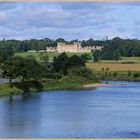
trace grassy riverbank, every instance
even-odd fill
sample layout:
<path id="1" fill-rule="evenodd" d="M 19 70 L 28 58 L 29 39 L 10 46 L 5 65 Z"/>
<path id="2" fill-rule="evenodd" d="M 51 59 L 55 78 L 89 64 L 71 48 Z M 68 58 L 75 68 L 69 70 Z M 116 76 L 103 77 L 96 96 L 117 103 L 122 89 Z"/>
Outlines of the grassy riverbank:
<path id="1" fill-rule="evenodd" d="M 12 87 L 8 84 L 0 84 L 0 96 L 8 96 L 12 94 L 17 94 L 15 95 L 22 93 L 22 90 L 15 87 Z"/>
<path id="2" fill-rule="evenodd" d="M 17 95 L 23 93 L 24 91 L 29 92 L 37 92 L 41 91 L 58 90 L 73 90 L 84 89 L 84 85 L 87 84 L 93 83 L 97 82 L 94 80 L 90 80 L 82 77 L 71 76 L 66 76 L 61 79 L 41 79 L 37 81 L 33 80 L 23 82 L 19 83 L 13 83 L 12 85 L 6 84 L 1 84 L 0 87 L 0 96 L 2 96 Z"/>

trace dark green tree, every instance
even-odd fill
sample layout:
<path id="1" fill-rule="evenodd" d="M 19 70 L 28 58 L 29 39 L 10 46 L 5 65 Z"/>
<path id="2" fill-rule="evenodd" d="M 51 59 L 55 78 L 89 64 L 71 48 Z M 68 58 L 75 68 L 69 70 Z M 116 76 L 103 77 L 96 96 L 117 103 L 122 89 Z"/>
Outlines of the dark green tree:
<path id="1" fill-rule="evenodd" d="M 78 56 L 76 55 L 72 55 L 74 56 L 69 57 L 68 62 L 68 66 L 69 68 L 76 67 L 85 66 L 85 61 Z"/>
<path id="2" fill-rule="evenodd" d="M 91 56 L 87 53 L 85 53 L 81 55 L 80 58 L 85 62 L 86 62 L 91 59 Z"/>
<path id="3" fill-rule="evenodd" d="M 119 60 L 120 58 L 120 53 L 118 49 L 114 51 L 113 54 L 113 59 L 115 60 Z"/>
<path id="4" fill-rule="evenodd" d="M 64 74 L 68 73 L 67 72 L 68 66 L 68 57 L 65 52 L 63 54 L 62 52 L 59 56 L 55 57 L 54 56 L 53 63 L 53 70 L 54 72 L 58 72 Z"/>
<path id="5" fill-rule="evenodd" d="M 12 79 L 14 78 L 21 77 L 23 81 L 26 79 L 34 78 L 33 79 L 39 78 L 39 77 L 41 74 L 44 68 L 34 59 L 32 58 L 25 58 L 18 56 L 13 56 L 11 57 L 2 64 L 1 68 L 3 72 L 3 75 L 9 78 L 9 82 L 12 83 Z"/>
<path id="6" fill-rule="evenodd" d="M 93 53 L 93 60 L 94 62 L 98 62 L 101 58 L 102 53 L 100 53 L 102 52 L 98 50 L 94 52 Z"/>
<path id="7" fill-rule="evenodd" d="M 0 63 L 1 63 L 8 59 L 9 57 L 14 55 L 14 51 L 12 47 L 7 48 L 5 47 L 0 47 Z"/>
<path id="8" fill-rule="evenodd" d="M 14 56 L 12 57 L 11 57 L 7 60 L 1 65 L 1 68 L 3 72 L 3 75 L 9 78 L 9 83 L 12 83 L 12 79 L 17 77 L 23 73 L 20 71 L 24 70 L 21 68 L 24 68 L 24 59 L 22 57 L 18 56 Z"/>

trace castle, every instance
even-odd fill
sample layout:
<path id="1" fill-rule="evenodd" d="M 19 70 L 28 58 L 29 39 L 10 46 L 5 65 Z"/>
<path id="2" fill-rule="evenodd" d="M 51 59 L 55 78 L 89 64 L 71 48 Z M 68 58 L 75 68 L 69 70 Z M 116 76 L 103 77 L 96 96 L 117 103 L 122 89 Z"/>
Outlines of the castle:
<path id="1" fill-rule="evenodd" d="M 57 42 L 57 47 L 47 47 L 46 50 L 48 52 L 56 52 L 60 53 L 65 52 L 80 53 L 88 53 L 92 51 L 93 50 L 100 50 L 100 52 L 103 48 L 103 46 L 92 46 L 82 47 L 80 42 L 75 42 L 72 44 L 68 44 L 60 42 L 58 44 Z"/>

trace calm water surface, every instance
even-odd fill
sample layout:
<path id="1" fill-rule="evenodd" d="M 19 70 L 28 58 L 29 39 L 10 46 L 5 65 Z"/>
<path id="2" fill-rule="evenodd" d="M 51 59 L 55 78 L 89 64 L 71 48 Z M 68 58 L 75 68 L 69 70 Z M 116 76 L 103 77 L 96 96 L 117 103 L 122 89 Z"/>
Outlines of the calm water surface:
<path id="1" fill-rule="evenodd" d="M 122 138 L 140 138 L 140 82 L 124 82 L 116 81 L 118 82 L 111 81 L 112 83 L 125 84 L 120 86 L 100 87 L 94 90 L 74 91 L 53 91 L 36 93 L 26 97 L 16 96 L 11 101 L 8 97 L 0 98 L 0 137 L 19 137 L 33 138 L 40 137 L 59 138 L 115 138 L 113 137 Z"/>

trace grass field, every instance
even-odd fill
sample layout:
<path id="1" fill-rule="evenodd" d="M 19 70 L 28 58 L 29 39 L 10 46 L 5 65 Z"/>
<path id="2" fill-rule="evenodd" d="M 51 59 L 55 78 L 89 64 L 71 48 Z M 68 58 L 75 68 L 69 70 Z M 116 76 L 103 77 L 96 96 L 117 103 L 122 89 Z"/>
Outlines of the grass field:
<path id="1" fill-rule="evenodd" d="M 114 63 L 112 64 L 116 63 L 120 64 L 121 63 L 140 63 L 140 57 L 121 57 L 121 59 L 117 61 L 113 60 L 102 60 L 97 63 L 112 63 L 110 64 Z M 15 53 L 15 55 L 19 55 L 23 57 L 25 57 L 31 55 L 35 57 L 39 62 L 40 60 L 40 53 L 36 52 L 30 52 L 32 53 L 26 52 L 22 52 L 20 53 Z M 55 56 L 57 56 L 61 53 L 54 52 L 56 53 L 48 53 L 48 56 L 50 61 L 53 60 L 54 55 Z M 67 53 L 68 56 L 71 56 L 75 54 L 79 56 L 85 53 Z M 90 55 L 92 56 L 91 52 Z M 89 61 L 92 62 L 92 61 L 93 60 Z"/>
<path id="2" fill-rule="evenodd" d="M 121 57 L 120 60 L 114 61 L 116 60 L 102 60 L 99 62 L 97 63 L 140 63 L 140 57 Z"/>
<path id="3" fill-rule="evenodd" d="M 15 55 L 19 55 L 23 57 L 25 57 L 31 55 L 35 57 L 39 62 L 40 60 L 40 53 L 36 52 L 24 52 L 20 53 L 15 53 Z M 49 60 L 52 61 L 54 56 L 57 56 L 61 53 L 54 52 L 56 53 L 48 53 Z M 67 53 L 68 56 L 71 56 L 75 54 L 79 56 L 85 53 Z"/>
<path id="4" fill-rule="evenodd" d="M 87 63 L 87 67 L 89 67 L 91 69 L 99 71 L 103 69 L 101 68 L 107 69 L 105 68 L 109 68 L 110 71 L 126 71 L 130 70 L 132 71 L 137 70 L 135 71 L 140 71 L 140 57 L 121 57 L 121 59 L 117 61 L 113 60 L 102 60 L 97 63 L 93 63 L 91 59 L 89 62 L 91 63 Z M 31 55 L 35 56 L 35 57 L 39 62 L 40 60 L 40 53 L 36 53 L 32 52 L 34 53 L 22 52 L 24 53 L 17 53 L 14 55 L 19 55 L 25 57 L 29 55 Z M 54 56 L 58 56 L 60 54 L 58 53 L 48 53 L 49 60 L 52 61 Z M 67 53 L 69 57 L 70 56 L 74 54 L 80 55 L 84 53 Z M 92 55 L 91 53 L 90 55 Z"/>
<path id="5" fill-rule="evenodd" d="M 87 63 L 87 65 L 86 63 L 87 67 L 93 70 L 100 71 L 103 69 L 101 68 L 107 69 L 105 68 L 109 68 L 109 71 L 129 71 L 127 70 L 134 71 L 140 71 L 140 63 L 138 64 L 119 64 L 111 63 L 113 64 L 109 63 L 111 64 L 107 63 L 108 64 L 104 63 Z"/>

